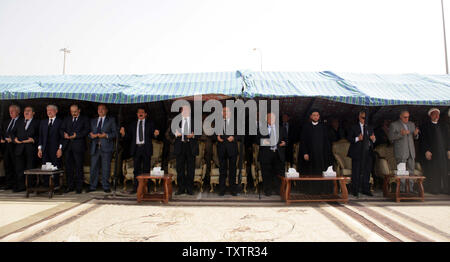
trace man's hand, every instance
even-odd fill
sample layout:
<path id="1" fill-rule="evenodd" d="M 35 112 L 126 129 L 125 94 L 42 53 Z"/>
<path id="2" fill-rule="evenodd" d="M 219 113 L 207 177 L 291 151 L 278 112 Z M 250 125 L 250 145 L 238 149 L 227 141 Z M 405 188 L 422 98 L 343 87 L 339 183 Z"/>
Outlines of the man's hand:
<path id="1" fill-rule="evenodd" d="M 306 161 L 309 161 L 309 156 L 310 155 L 306 154 L 305 153 L 304 158 Z"/>
<path id="2" fill-rule="evenodd" d="M 221 135 L 219 135 L 218 134 L 217 139 L 219 142 L 224 142 L 224 141 L 221 137 Z"/>
<path id="3" fill-rule="evenodd" d="M 107 134 L 106 133 L 102 133 L 97 136 L 100 138 L 107 138 Z"/>
<path id="4" fill-rule="evenodd" d="M 193 132 L 189 135 L 187 135 L 187 138 L 190 139 L 194 137 L 194 133 Z"/>
<path id="5" fill-rule="evenodd" d="M 19 141 L 17 137 L 14 139 L 14 141 L 15 143 L 20 144 L 23 142 Z"/>
<path id="6" fill-rule="evenodd" d="M 40 148 L 38 151 L 38 157 L 41 158 L 42 158 L 42 151 Z"/>
<path id="7" fill-rule="evenodd" d="M 70 139 L 70 137 L 65 131 L 64 133 L 64 138 L 66 139 Z"/>
<path id="8" fill-rule="evenodd" d="M 125 135 L 125 128 L 123 127 L 121 127 L 119 133 L 120 131 L 121 136 L 124 137 Z"/>
<path id="9" fill-rule="evenodd" d="M 401 129 L 401 135 L 404 136 L 409 134 L 411 132 L 409 130 Z"/>
<path id="10" fill-rule="evenodd" d="M 1 139 L 0 138 L 0 143 L 5 143 L 5 140 Z"/>
<path id="11" fill-rule="evenodd" d="M 94 139 L 98 137 L 98 134 L 95 134 L 91 132 L 90 135 L 92 139 Z"/>
<path id="12" fill-rule="evenodd" d="M 363 134 L 360 134 L 358 137 L 358 141 L 362 141 L 363 139 Z"/>
<path id="13" fill-rule="evenodd" d="M 62 149 L 58 149 L 56 154 L 57 158 L 61 158 L 62 154 Z"/>
<path id="14" fill-rule="evenodd" d="M 414 136 L 417 136 L 420 131 L 418 127 L 417 126 L 414 132 Z"/>
<path id="15" fill-rule="evenodd" d="M 375 143 L 376 138 L 374 134 L 373 133 L 370 137 L 370 138 L 374 144 L 374 141 Z"/>
<path id="16" fill-rule="evenodd" d="M 447 151 L 447 156 L 450 161 L 450 151 Z"/>
<path id="17" fill-rule="evenodd" d="M 263 144 L 264 145 L 270 145 L 270 140 L 268 139 L 264 139 L 262 140 Z"/>
<path id="18" fill-rule="evenodd" d="M 11 143 L 12 141 L 13 140 L 9 137 L 8 137 L 4 139 L 7 141 L 5 142 Z"/>
<path id="19" fill-rule="evenodd" d="M 157 137 L 160 133 L 160 131 L 159 130 L 155 130 L 154 132 L 154 136 Z"/>
<path id="20" fill-rule="evenodd" d="M 77 135 L 76 134 L 75 132 L 70 138 L 71 139 L 75 139 Z"/>
<path id="21" fill-rule="evenodd" d="M 35 143 L 34 139 L 33 138 L 29 138 L 30 142 L 28 143 Z"/>
<path id="22" fill-rule="evenodd" d="M 431 160 L 432 158 L 432 153 L 430 151 L 426 151 L 425 156 L 427 160 Z"/>
<path id="23" fill-rule="evenodd" d="M 176 137 L 180 137 L 182 134 L 177 130 L 176 129 L 175 135 Z"/>
<path id="24" fill-rule="evenodd" d="M 280 145 L 278 146 L 282 147 L 286 145 L 286 142 L 285 141 L 281 141 Z"/>
<path id="25" fill-rule="evenodd" d="M 230 142 L 233 142 L 234 140 L 234 136 L 230 136 L 226 139 Z"/>

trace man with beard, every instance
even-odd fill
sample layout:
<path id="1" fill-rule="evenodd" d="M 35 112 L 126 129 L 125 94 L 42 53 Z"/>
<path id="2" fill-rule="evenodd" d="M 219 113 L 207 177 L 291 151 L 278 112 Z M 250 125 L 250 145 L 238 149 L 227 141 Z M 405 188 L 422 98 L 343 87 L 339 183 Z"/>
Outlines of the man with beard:
<path id="1" fill-rule="evenodd" d="M 323 123 L 319 122 L 320 118 L 320 112 L 315 109 L 309 110 L 310 121 L 304 125 L 301 133 L 299 158 L 298 162 L 300 166 L 300 174 L 311 175 L 322 175 L 322 172 L 332 165 L 332 155 L 330 143 L 328 136 L 328 131 L 326 127 Z M 303 192 L 310 194 L 327 194 L 332 192 L 332 185 L 331 181 L 302 181 L 301 185 L 304 189 Z"/>
<path id="2" fill-rule="evenodd" d="M 440 114 L 440 110 L 436 108 L 433 108 L 428 111 L 429 120 L 420 127 L 422 133 L 421 138 L 421 147 L 422 157 L 425 156 L 424 162 L 424 174 L 427 178 L 425 181 L 425 190 L 433 194 L 443 193 L 448 194 L 449 192 L 448 184 L 447 161 L 450 157 L 450 146 L 447 127 L 439 122 Z"/>

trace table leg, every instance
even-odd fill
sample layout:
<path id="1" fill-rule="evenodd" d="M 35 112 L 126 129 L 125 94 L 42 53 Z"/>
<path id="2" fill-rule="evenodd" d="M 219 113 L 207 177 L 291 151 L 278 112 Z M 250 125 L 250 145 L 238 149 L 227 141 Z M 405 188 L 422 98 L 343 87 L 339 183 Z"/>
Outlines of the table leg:
<path id="1" fill-rule="evenodd" d="M 285 196 L 286 182 L 285 178 L 281 178 L 280 194 L 283 201 L 284 199 L 285 201 Z"/>
<path id="2" fill-rule="evenodd" d="M 338 196 L 338 190 L 337 181 L 335 180 L 333 180 L 334 187 L 333 191 L 335 196 Z"/>
<path id="3" fill-rule="evenodd" d="M 291 181 L 286 181 L 286 195 L 285 193 L 286 199 L 286 203 L 289 204 L 291 187 Z"/>
<path id="4" fill-rule="evenodd" d="M 137 196 L 137 200 L 139 204 L 142 201 L 144 192 L 144 184 L 143 179 L 138 179 L 138 183 Z"/>
<path id="5" fill-rule="evenodd" d="M 405 179 L 406 187 L 406 193 L 410 193 L 410 186 L 409 179 Z"/>
<path id="6" fill-rule="evenodd" d="M 26 193 L 26 198 L 30 197 L 29 196 L 29 192 L 28 179 L 28 175 L 25 175 L 25 179 Z"/>
<path id="7" fill-rule="evenodd" d="M 396 202 L 400 202 L 399 198 L 400 196 L 400 179 L 396 179 L 396 185 L 397 183 L 395 197 Z"/>
<path id="8" fill-rule="evenodd" d="M 164 179 L 164 197 L 163 201 L 166 205 L 168 202 L 169 196 L 168 192 L 169 193 L 168 179 Z"/>
<path id="9" fill-rule="evenodd" d="M 172 187 L 172 182 L 171 178 L 168 179 L 169 187 L 169 199 L 172 199 L 173 190 Z"/>
<path id="10" fill-rule="evenodd" d="M 418 182 L 419 190 L 419 195 L 422 199 L 423 202 L 424 200 L 424 190 L 423 183 L 423 179 L 420 179 L 416 182 Z"/>
<path id="11" fill-rule="evenodd" d="M 342 198 L 346 200 L 345 201 L 344 203 L 347 203 L 348 201 L 348 193 L 346 183 L 344 180 L 340 180 L 339 182 L 341 187 L 342 194 Z"/>

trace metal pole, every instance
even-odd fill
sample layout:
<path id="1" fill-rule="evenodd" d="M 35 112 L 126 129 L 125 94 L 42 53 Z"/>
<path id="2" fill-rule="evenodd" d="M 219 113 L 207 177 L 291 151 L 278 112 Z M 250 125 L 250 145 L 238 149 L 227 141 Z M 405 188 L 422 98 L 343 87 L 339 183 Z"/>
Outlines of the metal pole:
<path id="1" fill-rule="evenodd" d="M 448 63 L 447 49 L 446 38 L 445 21 L 444 9 L 443 0 L 441 0 L 442 18 L 443 23 L 444 41 L 445 58 L 446 70 L 446 74 L 449 74 Z"/>
<path id="2" fill-rule="evenodd" d="M 64 53 L 64 58 L 63 71 L 63 75 L 65 75 L 66 61 L 66 54 L 70 53 L 72 51 L 66 48 L 64 48 L 59 50 Z"/>

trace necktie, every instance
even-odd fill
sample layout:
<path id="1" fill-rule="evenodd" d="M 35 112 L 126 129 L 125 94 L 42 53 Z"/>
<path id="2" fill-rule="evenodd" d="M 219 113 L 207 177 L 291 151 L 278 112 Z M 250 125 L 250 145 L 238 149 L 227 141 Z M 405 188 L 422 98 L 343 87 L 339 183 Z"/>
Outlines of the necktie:
<path id="1" fill-rule="evenodd" d="M 7 132 L 10 132 L 13 128 L 15 124 L 16 119 L 12 119 L 9 126 L 8 127 Z"/>
<path id="2" fill-rule="evenodd" d="M 276 150 L 277 147 L 276 146 L 277 141 L 276 140 L 276 130 L 274 126 L 270 126 L 270 142 L 272 146 L 271 146 L 271 150 Z"/>
<path id="3" fill-rule="evenodd" d="M 139 132 L 138 130 L 139 134 L 139 142 L 143 142 L 143 121 L 141 120 L 139 120 Z"/>
<path id="4" fill-rule="evenodd" d="M 72 128 L 74 126 L 77 120 L 77 117 L 75 117 L 74 119 L 73 117 Z"/>
<path id="5" fill-rule="evenodd" d="M 101 134 L 101 131 L 103 122 L 103 118 L 100 118 L 100 120 L 97 127 L 97 134 Z"/>
<path id="6" fill-rule="evenodd" d="M 53 119 L 50 119 L 50 122 L 48 126 L 50 130 L 53 126 Z"/>
<path id="7" fill-rule="evenodd" d="M 186 128 L 186 120 L 187 119 L 183 118 L 182 129 L 182 141 L 184 141 L 184 135 Z"/>
<path id="8" fill-rule="evenodd" d="M 25 122 L 24 127 L 26 131 L 27 129 L 27 125 L 28 121 L 29 120 L 25 119 Z"/>

